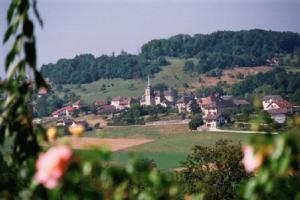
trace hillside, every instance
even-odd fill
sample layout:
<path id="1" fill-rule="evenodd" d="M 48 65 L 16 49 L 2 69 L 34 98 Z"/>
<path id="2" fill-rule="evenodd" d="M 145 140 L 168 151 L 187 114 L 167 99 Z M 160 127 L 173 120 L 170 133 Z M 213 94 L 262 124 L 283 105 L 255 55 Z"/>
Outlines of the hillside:
<path id="1" fill-rule="evenodd" d="M 79 55 L 71 59 L 61 59 L 56 63 L 52 63 L 42 66 L 41 70 L 42 74 L 55 84 L 82 84 L 91 83 L 103 79 L 113 79 L 117 78 L 126 79 L 144 79 L 149 75 L 153 75 L 164 70 L 164 66 L 168 65 L 165 57 L 172 57 L 184 59 L 193 59 L 193 64 L 186 68 L 185 71 L 198 74 L 211 73 L 216 73 L 212 70 L 229 69 L 237 67 L 251 67 L 271 65 L 300 66 L 299 54 L 300 44 L 300 34 L 289 32 L 280 32 L 259 30 L 258 29 L 246 31 L 220 31 L 205 35 L 201 34 L 197 34 L 193 36 L 187 35 L 177 35 L 167 39 L 153 40 L 145 44 L 141 48 L 141 53 L 134 55 L 123 52 L 119 55 L 104 55 L 97 57 L 90 54 Z"/>
<path id="2" fill-rule="evenodd" d="M 228 81 L 228 84 L 236 83 L 242 80 L 238 78 L 237 74 L 242 73 L 246 75 L 250 75 L 255 74 L 259 72 L 264 72 L 268 71 L 272 69 L 271 67 L 252 67 L 236 68 L 228 70 L 224 70 L 223 75 L 218 78 L 216 77 L 208 77 L 205 75 L 199 75 L 196 73 L 188 73 L 184 72 L 184 63 L 188 60 L 192 59 L 167 58 L 167 60 L 170 64 L 163 67 L 161 71 L 151 78 L 152 85 L 155 85 L 159 83 L 165 83 L 168 87 L 177 89 L 181 93 L 187 90 L 192 91 L 207 86 L 212 86 L 222 81 Z M 69 84 L 63 85 L 63 89 L 61 92 L 55 91 L 61 98 L 64 94 L 66 89 L 77 94 L 81 96 L 82 100 L 88 103 L 92 103 L 98 99 L 104 99 L 111 98 L 117 96 L 139 96 L 143 95 L 146 84 L 146 80 L 138 79 L 132 79 L 128 80 L 120 79 L 103 79 L 87 84 Z M 189 84 L 189 88 L 184 88 L 185 83 Z M 233 77 L 229 77 L 229 74 L 235 75 Z M 201 81 L 199 84 L 199 77 Z"/>

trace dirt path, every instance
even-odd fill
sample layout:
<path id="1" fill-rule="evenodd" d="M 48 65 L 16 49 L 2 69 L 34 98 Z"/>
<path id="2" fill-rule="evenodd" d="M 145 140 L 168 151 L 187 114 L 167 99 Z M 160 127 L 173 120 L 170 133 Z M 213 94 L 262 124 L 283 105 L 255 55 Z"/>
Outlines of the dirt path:
<path id="1" fill-rule="evenodd" d="M 59 144 L 69 144 L 75 149 L 82 149 L 97 148 L 102 147 L 107 148 L 112 151 L 114 152 L 116 151 L 120 151 L 131 147 L 140 145 L 154 141 L 155 140 L 145 139 L 135 139 L 119 138 L 115 139 L 107 138 L 100 138 L 84 137 L 78 138 L 67 136 L 65 137 L 60 138 L 54 143 Z"/>

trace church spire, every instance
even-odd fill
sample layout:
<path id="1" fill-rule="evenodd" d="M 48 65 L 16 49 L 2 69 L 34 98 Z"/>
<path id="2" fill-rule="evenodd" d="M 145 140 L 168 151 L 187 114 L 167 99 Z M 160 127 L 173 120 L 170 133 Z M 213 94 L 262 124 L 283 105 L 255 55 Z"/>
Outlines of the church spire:
<path id="1" fill-rule="evenodd" d="M 150 78 L 148 74 L 148 82 L 147 87 L 148 87 L 152 86 L 150 84 Z"/>

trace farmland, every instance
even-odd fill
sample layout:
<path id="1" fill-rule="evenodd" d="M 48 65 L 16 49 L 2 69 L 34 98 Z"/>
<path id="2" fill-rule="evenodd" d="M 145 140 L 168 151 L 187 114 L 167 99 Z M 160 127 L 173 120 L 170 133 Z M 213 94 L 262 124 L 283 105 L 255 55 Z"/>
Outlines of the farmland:
<path id="1" fill-rule="evenodd" d="M 135 154 L 143 158 L 154 160 L 160 169 L 168 169 L 180 167 L 180 162 L 184 160 L 191 150 L 193 146 L 198 145 L 210 146 L 215 144 L 215 142 L 221 139 L 228 139 L 235 143 L 242 142 L 246 140 L 249 135 L 248 134 L 234 133 L 224 133 L 202 132 L 191 132 L 186 125 L 173 125 L 169 126 L 131 126 L 109 127 L 99 131 L 95 131 L 86 133 L 85 137 L 110 138 L 139 139 L 144 139 L 153 140 L 153 141 L 141 145 L 135 146 L 119 151 L 113 152 L 113 160 L 124 164 L 127 161 L 131 154 Z"/>

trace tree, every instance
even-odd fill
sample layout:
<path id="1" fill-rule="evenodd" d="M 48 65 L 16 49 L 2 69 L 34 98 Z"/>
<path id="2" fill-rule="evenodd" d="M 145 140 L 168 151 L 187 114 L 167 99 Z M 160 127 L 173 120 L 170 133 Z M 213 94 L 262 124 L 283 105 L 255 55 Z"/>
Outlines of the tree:
<path id="1" fill-rule="evenodd" d="M 200 126 L 204 124 L 203 120 L 202 119 L 201 115 L 197 115 L 193 117 L 189 123 L 189 126 L 190 130 L 195 130 Z"/>
<path id="2" fill-rule="evenodd" d="M 184 71 L 186 72 L 190 72 L 194 70 L 194 62 L 192 61 L 186 61 L 184 65 Z"/>
<path id="3" fill-rule="evenodd" d="M 197 100 L 193 99 L 190 105 L 191 112 L 193 115 L 198 114 L 202 113 L 201 112 L 201 109 L 199 105 L 196 101 Z"/>
<path id="4" fill-rule="evenodd" d="M 188 83 L 184 83 L 183 86 L 183 87 L 187 89 L 188 87 L 189 89 L 189 87 Z"/>
<path id="5" fill-rule="evenodd" d="M 230 141 L 225 140 L 221 140 L 216 142 L 215 146 L 208 147 L 206 146 L 195 146 L 192 151 L 192 152 L 183 163 L 184 171 L 180 174 L 180 178 L 184 191 L 190 193 L 200 193 L 204 194 L 204 199 L 210 200 L 211 199 L 238 199 L 238 187 L 248 176 L 241 162 L 243 155 L 241 151 L 241 145 L 234 145 L 230 144 Z"/>

